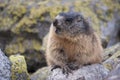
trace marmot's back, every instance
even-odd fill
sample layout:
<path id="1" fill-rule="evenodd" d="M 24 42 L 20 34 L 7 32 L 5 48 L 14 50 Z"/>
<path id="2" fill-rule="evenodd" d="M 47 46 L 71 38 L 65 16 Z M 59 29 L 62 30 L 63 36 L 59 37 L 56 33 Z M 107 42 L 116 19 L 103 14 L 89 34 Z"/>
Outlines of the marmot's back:
<path id="1" fill-rule="evenodd" d="M 102 60 L 102 48 L 101 43 L 99 38 L 92 28 L 92 27 L 89 26 L 88 22 L 78 13 L 73 12 L 71 13 L 61 13 L 57 16 L 55 20 L 51 26 L 49 35 L 49 39 L 48 41 L 46 57 L 48 65 L 53 66 L 57 65 L 58 66 L 59 66 L 65 70 L 69 68 L 71 68 L 71 64 L 70 66 L 68 65 L 72 63 L 72 66 L 73 64 L 72 68 L 77 66 L 79 67 L 81 65 L 87 64 L 100 63 Z"/>

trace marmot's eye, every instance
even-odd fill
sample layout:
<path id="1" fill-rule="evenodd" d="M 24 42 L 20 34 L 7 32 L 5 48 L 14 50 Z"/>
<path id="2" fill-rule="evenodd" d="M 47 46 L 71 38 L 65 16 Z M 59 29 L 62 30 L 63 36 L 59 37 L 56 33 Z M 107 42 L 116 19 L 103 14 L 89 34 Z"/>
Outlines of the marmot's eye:
<path id="1" fill-rule="evenodd" d="M 64 21 L 67 23 L 72 22 L 72 18 L 68 18 Z"/>

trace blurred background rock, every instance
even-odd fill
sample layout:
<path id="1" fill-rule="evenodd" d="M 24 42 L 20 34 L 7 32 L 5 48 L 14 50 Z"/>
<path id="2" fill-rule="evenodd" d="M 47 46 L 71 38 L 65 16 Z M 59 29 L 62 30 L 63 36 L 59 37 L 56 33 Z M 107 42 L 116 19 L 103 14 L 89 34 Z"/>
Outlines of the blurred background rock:
<path id="1" fill-rule="evenodd" d="M 29 73 L 33 73 L 34 72 L 39 68 L 46 66 L 45 58 L 44 53 L 45 55 L 45 49 L 47 38 L 47 34 L 49 30 L 50 25 L 55 17 L 59 12 L 65 12 L 69 11 L 70 7 L 73 11 L 76 11 L 82 13 L 85 17 L 85 18 L 89 20 L 91 26 L 93 26 L 100 36 L 102 41 L 102 44 L 104 48 L 109 47 L 119 42 L 120 42 L 120 0 L 0 0 L 0 47 L 6 54 L 8 56 L 15 54 L 19 54 L 24 55 L 27 63 Z"/>

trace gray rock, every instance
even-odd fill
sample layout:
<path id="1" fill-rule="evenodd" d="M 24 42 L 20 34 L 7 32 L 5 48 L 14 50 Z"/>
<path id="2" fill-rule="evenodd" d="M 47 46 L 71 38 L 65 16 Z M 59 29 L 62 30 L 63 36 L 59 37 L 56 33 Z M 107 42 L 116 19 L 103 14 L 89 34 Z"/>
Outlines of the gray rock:
<path id="1" fill-rule="evenodd" d="M 1 50 L 0 48 L 0 80 L 12 80 L 10 79 L 11 75 L 11 64 L 9 60 Z"/>
<path id="2" fill-rule="evenodd" d="M 72 72 L 74 73 L 67 75 L 68 74 L 63 74 L 61 69 L 57 69 L 53 70 L 53 71 L 50 76 L 49 76 L 47 80 L 102 80 L 108 75 L 109 71 L 109 70 L 105 68 L 100 64 L 94 64 L 89 66 L 83 67 L 75 71 Z"/>
<path id="3" fill-rule="evenodd" d="M 109 74 L 105 80 L 120 80 L 120 60 L 119 62 L 115 67 Z"/>

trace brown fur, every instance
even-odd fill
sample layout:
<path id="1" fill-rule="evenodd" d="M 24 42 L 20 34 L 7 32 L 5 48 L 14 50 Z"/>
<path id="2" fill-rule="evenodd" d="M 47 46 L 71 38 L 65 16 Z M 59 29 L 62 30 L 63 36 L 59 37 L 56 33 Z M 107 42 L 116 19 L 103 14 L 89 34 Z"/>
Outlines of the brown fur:
<path id="1" fill-rule="evenodd" d="M 50 30 L 49 35 L 47 49 L 46 56 L 47 62 L 49 66 L 53 66 L 58 65 L 62 67 L 65 67 L 67 64 L 72 63 L 74 63 L 71 65 L 76 65 L 78 66 L 86 64 L 88 64 L 101 63 L 102 59 L 102 51 L 103 51 L 100 40 L 97 34 L 95 33 L 97 32 L 92 31 L 91 34 L 84 34 L 78 35 L 73 38 L 63 38 L 59 36 L 55 33 L 55 28 L 52 24 Z"/>

